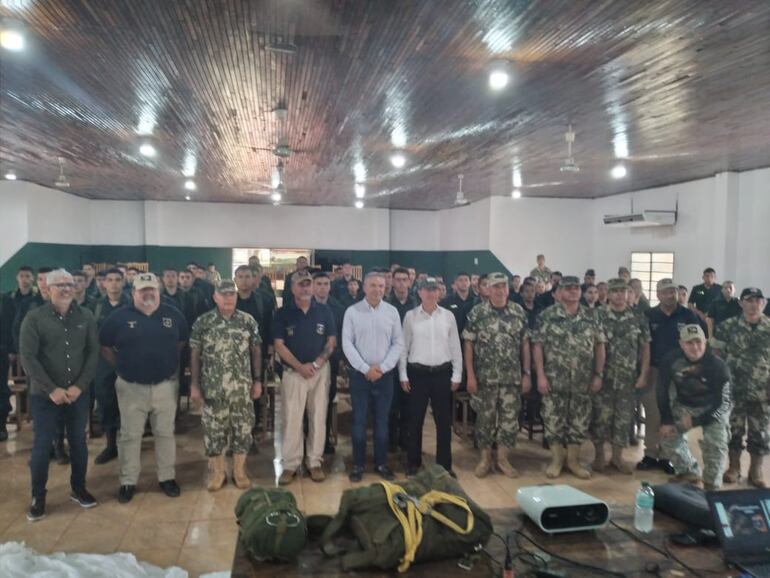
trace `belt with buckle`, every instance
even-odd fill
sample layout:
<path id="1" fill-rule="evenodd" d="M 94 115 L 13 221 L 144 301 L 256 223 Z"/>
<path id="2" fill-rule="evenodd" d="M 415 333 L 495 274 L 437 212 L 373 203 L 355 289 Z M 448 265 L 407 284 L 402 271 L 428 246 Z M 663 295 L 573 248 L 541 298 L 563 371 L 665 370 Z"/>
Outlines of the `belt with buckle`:
<path id="1" fill-rule="evenodd" d="M 443 364 L 435 366 L 430 366 L 422 364 L 408 362 L 408 367 L 418 371 L 430 373 L 438 373 L 452 369 L 452 362 L 447 362 Z"/>

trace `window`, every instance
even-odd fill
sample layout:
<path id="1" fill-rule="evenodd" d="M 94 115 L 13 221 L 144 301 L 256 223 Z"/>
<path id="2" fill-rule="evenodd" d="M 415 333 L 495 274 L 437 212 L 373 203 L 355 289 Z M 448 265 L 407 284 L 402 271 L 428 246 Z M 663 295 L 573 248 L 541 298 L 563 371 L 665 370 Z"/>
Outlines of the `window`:
<path id="1" fill-rule="evenodd" d="M 658 302 L 655 288 L 658 280 L 665 278 L 673 278 L 674 268 L 674 253 L 656 252 L 632 252 L 631 257 L 631 274 L 632 278 L 637 278 L 641 280 L 643 291 L 648 298 L 652 306 L 656 306 Z"/>

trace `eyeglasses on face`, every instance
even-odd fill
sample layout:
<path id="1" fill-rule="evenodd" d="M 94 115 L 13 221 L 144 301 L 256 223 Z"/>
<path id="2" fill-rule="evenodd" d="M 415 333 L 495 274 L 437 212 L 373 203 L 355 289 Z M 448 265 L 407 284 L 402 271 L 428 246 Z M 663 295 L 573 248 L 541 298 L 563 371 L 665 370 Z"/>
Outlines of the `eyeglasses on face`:
<path id="1" fill-rule="evenodd" d="M 64 290 L 65 289 L 73 289 L 75 286 L 75 284 L 71 282 L 67 283 L 68 282 L 62 282 L 64 283 L 59 283 L 51 284 L 50 287 L 55 287 L 55 288 Z"/>

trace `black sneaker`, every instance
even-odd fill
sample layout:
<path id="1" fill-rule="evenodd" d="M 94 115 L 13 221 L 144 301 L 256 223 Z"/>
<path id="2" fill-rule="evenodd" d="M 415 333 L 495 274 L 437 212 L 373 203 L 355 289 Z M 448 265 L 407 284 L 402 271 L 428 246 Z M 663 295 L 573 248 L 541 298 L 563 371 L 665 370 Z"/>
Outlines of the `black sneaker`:
<path id="1" fill-rule="evenodd" d="M 87 509 L 92 508 L 98 506 L 98 501 L 84 488 L 79 489 L 73 489 L 69 498 L 74 502 L 78 503 L 82 507 Z"/>
<path id="2" fill-rule="evenodd" d="M 455 479 L 457 479 L 457 475 L 455 471 L 451 469 L 447 471 L 451 477 Z"/>
<path id="3" fill-rule="evenodd" d="M 324 448 L 323 453 L 325 455 L 334 455 L 336 450 L 335 449 L 334 445 L 331 444 L 331 442 L 327 441 Z"/>
<path id="4" fill-rule="evenodd" d="M 136 487 L 135 485 L 122 485 L 119 490 L 118 497 L 118 502 L 124 504 L 130 502 L 133 498 L 135 493 Z"/>
<path id="5" fill-rule="evenodd" d="M 349 480 L 352 482 L 359 482 L 362 480 L 364 472 L 364 468 L 359 466 L 354 466 L 351 471 L 349 475 Z"/>
<path id="6" fill-rule="evenodd" d="M 98 465 L 102 465 L 107 463 L 117 458 L 118 454 L 117 448 L 108 445 L 105 449 L 96 456 L 94 463 Z"/>
<path id="7" fill-rule="evenodd" d="M 662 470 L 669 475 L 675 475 L 676 471 L 673 466 L 669 460 L 658 460 L 658 467 Z"/>
<path id="8" fill-rule="evenodd" d="M 26 515 L 27 519 L 31 522 L 39 521 L 45 517 L 45 506 L 46 500 L 44 496 L 39 498 L 33 498 L 29 509 Z"/>
<path id="9" fill-rule="evenodd" d="M 387 481 L 390 481 L 396 478 L 392 470 L 386 465 L 382 465 L 374 468 L 374 471 L 382 478 Z"/>
<path id="10" fill-rule="evenodd" d="M 636 468 L 638 470 L 645 471 L 657 468 L 659 467 L 659 461 L 656 459 L 649 456 L 645 456 L 641 461 L 637 463 Z"/>
<path id="11" fill-rule="evenodd" d="M 177 497 L 181 495 L 181 490 L 175 479 L 161 481 L 159 484 L 164 493 L 169 497 Z"/>

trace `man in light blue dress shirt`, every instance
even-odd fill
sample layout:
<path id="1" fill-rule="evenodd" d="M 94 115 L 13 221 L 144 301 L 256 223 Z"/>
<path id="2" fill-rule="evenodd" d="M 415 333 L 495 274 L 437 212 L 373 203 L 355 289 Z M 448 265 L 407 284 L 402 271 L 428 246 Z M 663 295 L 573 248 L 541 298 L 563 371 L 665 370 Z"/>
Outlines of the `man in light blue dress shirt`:
<path id="1" fill-rule="evenodd" d="M 388 417 L 393 395 L 393 370 L 397 367 L 404 345 L 400 317 L 395 307 L 383 301 L 385 290 L 385 279 L 382 273 L 372 272 L 366 275 L 364 283 L 365 299 L 351 306 L 346 310 L 343 323 L 342 342 L 343 350 L 351 367 L 350 388 L 353 411 L 352 438 L 353 448 L 353 467 L 349 477 L 352 482 L 362 481 L 366 451 L 366 428 L 370 402 L 374 411 L 374 456 L 375 470 L 383 479 L 391 480 L 395 477 L 386 462 L 388 439 Z"/>

